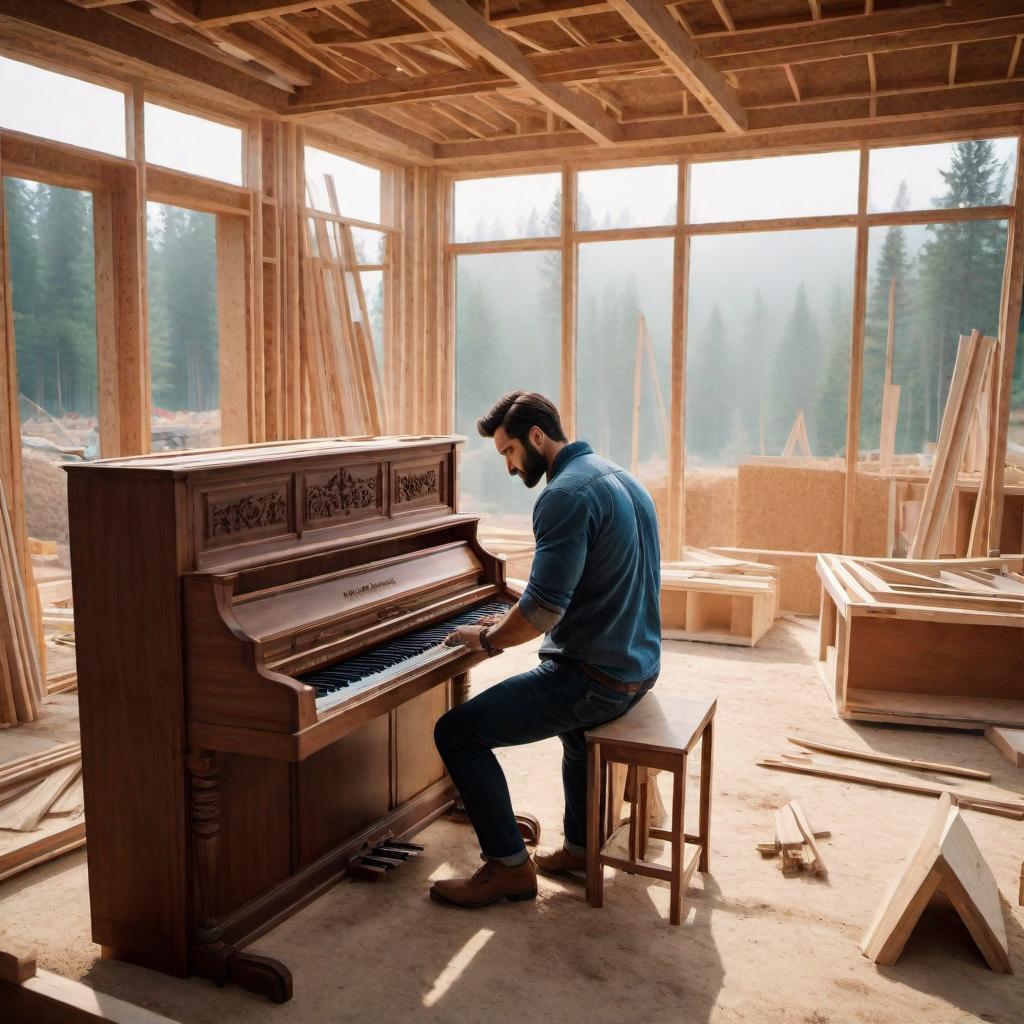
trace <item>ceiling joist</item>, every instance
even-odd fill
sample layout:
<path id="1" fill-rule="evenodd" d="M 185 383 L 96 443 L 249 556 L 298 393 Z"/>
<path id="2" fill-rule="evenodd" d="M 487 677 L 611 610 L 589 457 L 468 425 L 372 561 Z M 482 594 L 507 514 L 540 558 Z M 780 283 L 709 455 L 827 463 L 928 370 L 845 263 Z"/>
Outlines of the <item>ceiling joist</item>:
<path id="1" fill-rule="evenodd" d="M 653 0 L 612 0 L 613 7 L 677 76 L 727 132 L 739 132 L 746 129 L 747 119 L 734 90 L 721 74 L 700 56 L 697 46 L 668 13 L 665 7 Z"/>

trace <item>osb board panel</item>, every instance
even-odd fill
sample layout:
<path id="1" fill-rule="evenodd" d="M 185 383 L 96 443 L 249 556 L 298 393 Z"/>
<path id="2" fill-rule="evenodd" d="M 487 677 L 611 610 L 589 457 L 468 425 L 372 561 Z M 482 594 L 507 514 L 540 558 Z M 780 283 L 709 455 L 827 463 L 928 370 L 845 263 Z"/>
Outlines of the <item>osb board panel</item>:
<path id="1" fill-rule="evenodd" d="M 845 473 L 842 468 L 784 465 L 744 464 L 737 468 L 736 547 L 809 552 L 841 552 Z M 854 554 L 885 556 L 887 525 L 889 481 L 868 474 L 858 474 L 856 488 Z M 688 543 L 695 543 L 687 534 Z"/>

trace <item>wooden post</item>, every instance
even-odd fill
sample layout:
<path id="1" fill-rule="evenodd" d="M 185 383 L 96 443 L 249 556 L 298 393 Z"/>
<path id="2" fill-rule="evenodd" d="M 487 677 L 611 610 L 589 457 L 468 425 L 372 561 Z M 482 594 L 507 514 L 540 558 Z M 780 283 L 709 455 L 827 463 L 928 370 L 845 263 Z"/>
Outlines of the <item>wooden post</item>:
<path id="1" fill-rule="evenodd" d="M 854 296 L 845 460 L 845 475 L 842 553 L 852 553 L 854 548 L 855 528 L 856 476 L 859 450 L 860 410 L 863 381 L 863 357 L 867 295 L 869 229 L 867 221 L 867 203 L 869 160 L 869 150 L 866 143 L 860 146 L 860 159 Z"/>
<path id="2" fill-rule="evenodd" d="M 685 545 L 685 396 L 690 238 L 683 227 L 688 218 L 689 163 L 685 159 L 678 162 L 677 205 L 677 228 L 674 240 L 671 358 L 671 416 L 668 443 L 668 521 L 666 555 L 670 560 L 682 557 Z"/>
<path id="3" fill-rule="evenodd" d="M 578 250 L 576 238 L 578 183 L 577 173 L 567 164 L 562 168 L 561 249 L 561 361 L 559 411 L 565 433 L 571 438 L 575 438 L 577 428 L 577 358 Z"/>
<path id="4" fill-rule="evenodd" d="M 630 471 L 634 476 L 638 473 L 640 416 L 642 389 L 642 374 L 645 325 L 642 313 L 638 319 L 634 366 L 634 388 L 632 418 L 631 452 Z"/>
<path id="5" fill-rule="evenodd" d="M 1015 178 L 1014 207 L 1008 230 L 1006 264 L 1004 268 L 999 334 L 1001 362 L 998 375 L 997 413 L 993 426 L 991 452 L 986 458 L 986 471 L 991 474 L 991 496 L 988 510 L 987 547 L 989 552 L 999 551 L 1001 537 L 1008 422 L 1024 280 L 1024 144 L 1024 133 L 1018 131 L 1017 162 Z"/>

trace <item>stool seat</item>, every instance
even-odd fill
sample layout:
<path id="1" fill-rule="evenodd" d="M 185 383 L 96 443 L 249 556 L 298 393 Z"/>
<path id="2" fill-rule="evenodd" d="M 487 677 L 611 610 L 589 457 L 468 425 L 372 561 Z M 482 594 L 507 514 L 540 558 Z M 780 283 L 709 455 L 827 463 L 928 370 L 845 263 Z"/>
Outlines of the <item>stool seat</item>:
<path id="1" fill-rule="evenodd" d="M 715 714 L 717 701 L 696 700 L 661 696 L 652 691 L 622 717 L 586 730 L 587 740 L 637 749 L 671 753 L 689 753 L 700 739 L 709 721 Z"/>
<path id="2" fill-rule="evenodd" d="M 588 775 L 587 828 L 587 900 L 592 907 L 603 906 L 603 868 L 607 867 L 670 881 L 670 920 L 673 925 L 681 924 L 683 892 L 695 867 L 704 872 L 709 871 L 711 782 L 712 778 L 713 724 L 718 701 L 663 697 L 651 692 L 644 697 L 624 715 L 586 731 Z M 629 766 L 635 773 L 635 794 L 629 828 L 629 855 L 625 858 L 613 854 L 609 838 L 616 831 L 609 784 L 612 764 Z M 671 826 L 668 830 L 649 828 L 649 769 L 666 770 L 673 778 Z M 701 748 L 699 823 L 697 834 L 686 834 L 684 824 L 685 796 L 688 756 L 699 743 Z M 665 840 L 673 847 L 670 869 L 645 861 L 649 837 Z"/>

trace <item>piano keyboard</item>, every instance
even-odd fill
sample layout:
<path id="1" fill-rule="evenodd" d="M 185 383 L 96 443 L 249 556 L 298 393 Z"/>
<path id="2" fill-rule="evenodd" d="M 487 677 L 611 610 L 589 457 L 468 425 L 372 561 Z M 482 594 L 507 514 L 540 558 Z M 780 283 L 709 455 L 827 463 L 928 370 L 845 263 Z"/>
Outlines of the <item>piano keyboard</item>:
<path id="1" fill-rule="evenodd" d="M 510 606 L 506 601 L 493 601 L 476 607 L 450 619 L 427 628 L 411 632 L 347 660 L 300 675 L 297 679 L 317 689 L 316 706 L 320 712 L 347 700 L 354 695 L 393 678 L 397 673 L 424 666 L 458 651 L 460 648 L 444 646 L 443 640 L 459 626 L 474 623 L 484 616 L 504 614 Z"/>

